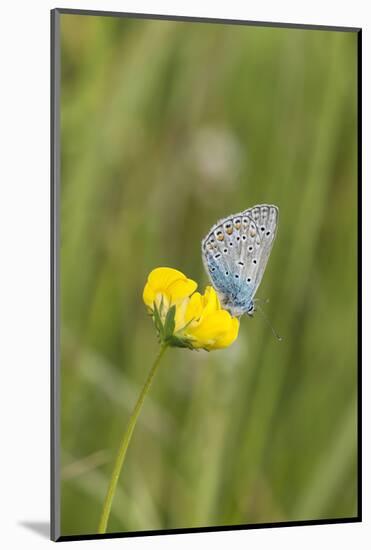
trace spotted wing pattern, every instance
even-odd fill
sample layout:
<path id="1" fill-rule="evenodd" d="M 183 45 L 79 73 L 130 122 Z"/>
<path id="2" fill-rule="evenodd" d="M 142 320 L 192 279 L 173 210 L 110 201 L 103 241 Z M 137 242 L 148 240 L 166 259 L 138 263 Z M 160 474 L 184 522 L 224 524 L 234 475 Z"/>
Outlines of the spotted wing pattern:
<path id="1" fill-rule="evenodd" d="M 213 285 L 219 295 L 222 305 L 234 315 L 238 316 L 251 310 L 253 298 L 261 282 L 275 237 L 278 223 L 278 208 L 273 205 L 264 204 L 255 206 L 244 211 L 221 220 L 214 225 L 202 242 L 202 255 L 205 267 Z"/>

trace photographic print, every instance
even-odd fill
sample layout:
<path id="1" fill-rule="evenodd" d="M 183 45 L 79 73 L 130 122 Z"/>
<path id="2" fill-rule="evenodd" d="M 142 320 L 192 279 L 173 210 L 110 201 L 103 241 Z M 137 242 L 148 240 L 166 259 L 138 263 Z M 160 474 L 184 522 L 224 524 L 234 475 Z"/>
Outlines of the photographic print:
<path id="1" fill-rule="evenodd" d="M 360 135 L 360 29 L 173 17 L 57 9 L 52 16 L 52 539 L 59 540 L 361 521 L 360 499 L 358 315 Z"/>

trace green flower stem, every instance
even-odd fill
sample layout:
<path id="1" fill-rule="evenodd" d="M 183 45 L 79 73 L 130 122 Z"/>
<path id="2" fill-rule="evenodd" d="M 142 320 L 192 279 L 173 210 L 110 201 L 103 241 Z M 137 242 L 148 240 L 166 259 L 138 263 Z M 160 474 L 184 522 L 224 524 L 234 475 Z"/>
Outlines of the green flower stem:
<path id="1" fill-rule="evenodd" d="M 98 529 L 98 533 L 101 534 L 106 533 L 110 513 L 118 481 L 133 432 L 143 404 L 145 398 L 150 388 L 155 375 L 162 358 L 167 348 L 167 344 L 163 344 L 155 361 L 149 373 L 129 420 L 128 425 L 122 439 L 116 458 L 112 474 L 105 499 L 101 516 Z"/>

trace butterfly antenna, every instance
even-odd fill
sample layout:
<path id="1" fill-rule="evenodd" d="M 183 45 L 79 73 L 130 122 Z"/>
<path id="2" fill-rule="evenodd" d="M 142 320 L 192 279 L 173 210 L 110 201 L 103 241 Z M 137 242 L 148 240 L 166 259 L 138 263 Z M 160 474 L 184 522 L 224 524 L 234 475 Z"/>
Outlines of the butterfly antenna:
<path id="1" fill-rule="evenodd" d="M 254 298 L 254 303 L 261 302 L 265 303 L 263 304 L 268 304 L 270 300 L 268 299 L 270 298 Z"/>
<path id="2" fill-rule="evenodd" d="M 270 321 L 263 310 L 260 305 L 256 304 L 256 308 L 259 310 L 262 315 L 263 318 L 266 323 L 270 328 L 273 335 L 276 337 L 278 341 L 282 341 L 283 339 L 275 330 Z"/>

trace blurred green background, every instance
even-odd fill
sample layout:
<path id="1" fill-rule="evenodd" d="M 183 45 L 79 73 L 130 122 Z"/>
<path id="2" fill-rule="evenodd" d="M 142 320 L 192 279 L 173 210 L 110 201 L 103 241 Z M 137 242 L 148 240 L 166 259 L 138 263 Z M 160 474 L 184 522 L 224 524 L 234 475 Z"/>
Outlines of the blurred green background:
<path id="1" fill-rule="evenodd" d="M 113 507 L 108 531 L 152 530 L 356 516 L 356 364 L 357 298 L 356 33 L 256 27 L 203 23 L 140 20 L 63 14 L 61 18 L 62 85 L 61 94 L 61 316 L 61 430 L 62 535 L 95 533 L 117 446 L 134 403 L 158 349 L 154 328 L 140 297 L 149 271 L 158 266 L 175 267 L 198 282 L 202 291 L 207 282 L 200 256 L 200 241 L 217 219 L 266 201 L 280 207 L 280 227 L 258 296 L 271 299 L 264 310 L 284 341 L 276 341 L 258 311 L 254 319 L 242 318 L 239 340 L 227 350 L 208 353 L 174 349 L 168 352 L 145 404 L 130 447 Z"/>

